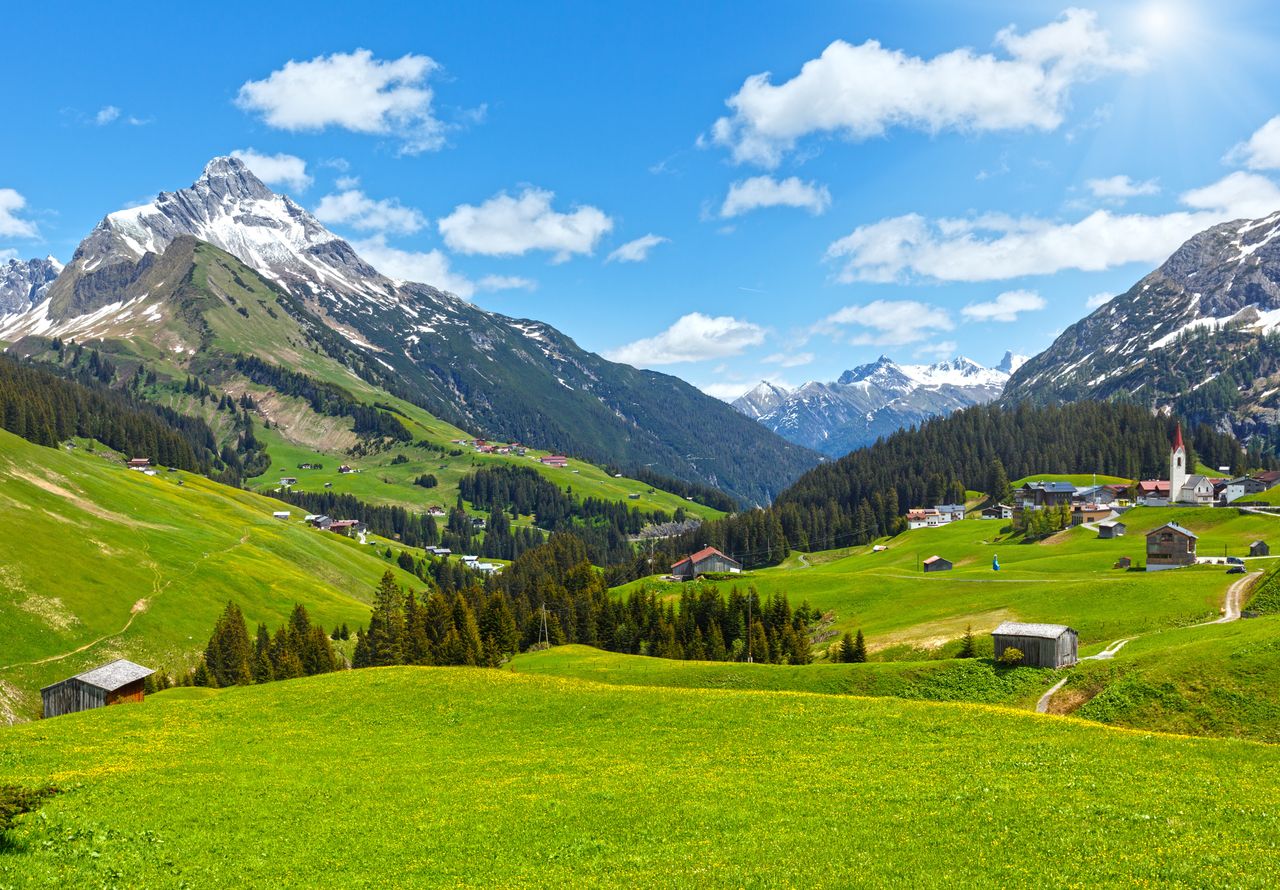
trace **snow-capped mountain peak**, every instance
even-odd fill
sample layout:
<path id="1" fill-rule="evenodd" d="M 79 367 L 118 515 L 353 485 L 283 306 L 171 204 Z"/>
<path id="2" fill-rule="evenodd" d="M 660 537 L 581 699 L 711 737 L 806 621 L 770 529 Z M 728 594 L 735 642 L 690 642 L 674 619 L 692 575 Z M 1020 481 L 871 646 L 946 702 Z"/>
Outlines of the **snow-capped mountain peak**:
<path id="1" fill-rule="evenodd" d="M 733 402 L 733 406 L 747 416 L 757 420 L 775 409 L 789 397 L 793 391 L 784 385 L 765 380 L 761 382 Z"/>

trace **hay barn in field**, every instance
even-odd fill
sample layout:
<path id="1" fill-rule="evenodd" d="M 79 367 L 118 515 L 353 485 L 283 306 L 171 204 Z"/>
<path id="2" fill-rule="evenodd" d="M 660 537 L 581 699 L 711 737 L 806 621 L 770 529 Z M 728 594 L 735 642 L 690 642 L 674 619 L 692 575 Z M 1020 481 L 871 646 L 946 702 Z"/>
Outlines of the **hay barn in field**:
<path id="1" fill-rule="evenodd" d="M 1024 654 L 1021 664 L 1028 666 L 1058 668 L 1075 664 L 1078 659 L 1078 633 L 1067 626 L 1047 624 L 1034 624 L 1011 622 L 1003 622 L 993 633 L 995 659 L 999 659 L 1007 648 L 1016 648 Z"/>
<path id="2" fill-rule="evenodd" d="M 144 680 L 155 671 L 124 659 L 120 659 L 41 689 L 44 718 L 127 702 L 141 702 L 144 697 Z"/>

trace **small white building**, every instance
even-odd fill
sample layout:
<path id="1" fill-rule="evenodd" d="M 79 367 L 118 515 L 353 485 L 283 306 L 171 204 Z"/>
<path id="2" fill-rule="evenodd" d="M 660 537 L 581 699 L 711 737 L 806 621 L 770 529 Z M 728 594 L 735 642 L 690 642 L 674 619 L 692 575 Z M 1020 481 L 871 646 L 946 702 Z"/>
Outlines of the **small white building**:
<path id="1" fill-rule="evenodd" d="M 285 521 L 289 519 L 291 515 L 289 511 L 274 511 L 272 515 L 274 519 Z"/>

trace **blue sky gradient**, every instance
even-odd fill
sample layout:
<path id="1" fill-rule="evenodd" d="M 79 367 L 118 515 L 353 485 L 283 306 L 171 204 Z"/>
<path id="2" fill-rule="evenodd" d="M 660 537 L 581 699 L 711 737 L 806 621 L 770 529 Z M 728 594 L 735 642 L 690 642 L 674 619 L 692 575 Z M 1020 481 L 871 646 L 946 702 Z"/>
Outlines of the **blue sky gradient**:
<path id="1" fill-rule="evenodd" d="M 828 379 L 883 352 L 908 362 L 959 352 L 993 365 L 1006 349 L 1033 355 L 1104 295 L 1122 292 L 1201 223 L 1280 208 L 1280 128 L 1263 128 L 1278 113 L 1280 15 L 1264 3 L 1213 4 L 1171 1 L 1099 4 L 1069 13 L 1061 2 L 938 3 L 530 4 L 220 4 L 189 11 L 166 7 L 9 8 L 0 73 L 10 86 L 0 158 L 0 214 L 0 256 L 69 255 L 102 215 L 192 183 L 210 157 L 238 150 L 297 158 L 309 180 L 273 183 L 310 209 L 347 192 L 346 215 L 332 209 L 330 226 L 345 238 L 395 253 L 410 269 L 447 268 L 445 281 L 489 309 L 550 322 L 592 350 L 673 373 L 726 397 L 760 379 Z M 414 56 L 435 62 L 411 87 L 432 93 L 408 119 L 384 118 L 382 132 L 356 131 L 352 109 L 308 109 L 329 123 L 305 130 L 272 125 L 297 95 L 254 105 L 241 89 L 295 62 L 349 54 L 368 49 L 370 65 Z M 742 132 L 761 121 L 726 106 L 752 76 L 766 73 L 772 112 L 797 134 L 744 148 Z M 1048 79 L 1039 105 L 1019 114 L 1019 76 L 982 79 L 1021 58 Z M 839 73 L 817 66 L 798 96 L 777 92 L 838 39 L 857 49 Z M 1087 22 L 1093 45 L 1069 47 L 1041 63 L 1046 25 Z M 791 203 L 724 213 L 731 186 L 760 177 L 754 190 Z M 496 234 L 493 197 L 528 197 L 533 217 Z M 966 46 L 976 64 L 950 77 L 916 69 Z M 874 133 L 821 124 L 831 116 L 870 122 Z M 890 66 L 868 82 L 868 60 Z M 721 117 L 733 123 L 718 141 L 715 126 Z M 1085 233 L 1075 226 L 1102 210 Z"/>

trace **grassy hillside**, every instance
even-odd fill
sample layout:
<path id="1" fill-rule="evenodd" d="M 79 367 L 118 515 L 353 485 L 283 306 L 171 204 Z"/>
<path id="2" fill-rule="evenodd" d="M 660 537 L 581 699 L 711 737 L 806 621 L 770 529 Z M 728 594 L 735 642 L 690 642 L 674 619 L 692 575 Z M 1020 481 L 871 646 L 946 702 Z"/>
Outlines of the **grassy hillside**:
<path id="1" fill-rule="evenodd" d="M 1252 738 L 1280 744 L 1280 618 L 1270 617 L 1219 625 L 1173 630 L 1133 640 L 1111 660 L 1084 663 L 1053 700 L 1052 711 L 1117 725 L 1180 732 Z"/>
<path id="2" fill-rule="evenodd" d="M 889 662 L 858 664 L 814 664 L 798 666 L 720 662 L 690 662 L 620 654 L 574 645 L 518 655 L 506 668 L 517 673 L 572 678 L 613 685 L 810 692 L 822 694 L 1012 704 L 1024 704 L 1036 700 L 1056 679 L 1052 671 L 1033 668 L 996 668 L 990 660 L 971 659 L 923 662 Z"/>
<path id="3" fill-rule="evenodd" d="M 190 474 L 161 472 L 153 477 L 126 470 L 119 462 L 78 448 L 73 452 L 36 446 L 0 430 L 0 506 L 11 521 L 10 532 L 0 537 L 0 621 L 5 643 L 0 649 L 0 719 L 39 713 L 38 687 L 121 655 L 154 666 L 177 666 L 203 648 L 216 617 L 229 598 L 240 604 L 250 622 L 282 623 L 295 603 L 301 603 L 326 627 L 345 621 L 353 625 L 368 621 L 368 601 L 387 563 L 366 546 L 303 526 L 298 511 L 288 523 L 271 518 L 279 503 Z M 422 583 L 397 571 L 402 584 Z"/>
<path id="4" fill-rule="evenodd" d="M 834 554 L 796 555 L 779 567 L 753 571 L 736 582 L 753 585 L 763 594 L 786 593 L 795 604 L 804 601 L 835 613 L 837 631 L 863 628 L 873 650 L 915 658 L 912 648 L 934 648 L 961 635 L 970 623 L 976 632 L 988 632 L 1005 619 L 1069 624 L 1079 631 L 1083 647 L 1135 633 L 1193 623 L 1217 616 L 1231 578 L 1219 567 L 1198 567 L 1153 574 L 1111 568 L 1120 556 L 1130 556 L 1137 565 L 1146 561 L 1143 532 L 1174 519 L 1200 534 L 1199 550 L 1202 555 L 1246 555 L 1249 542 L 1259 538 L 1280 539 L 1280 519 L 1231 509 L 1201 508 L 1135 508 L 1126 515 L 1127 537 L 1100 541 L 1094 531 L 1078 527 L 1033 544 L 1001 536 L 1005 523 L 972 519 L 935 529 L 917 529 L 881 542 L 889 549 L 875 553 L 870 546 L 845 549 Z M 922 574 L 919 563 L 935 553 L 955 562 L 954 572 Z M 618 590 L 647 585 L 675 596 L 681 586 L 648 579 Z M 1002 571 L 991 570 L 998 555 Z"/>
<path id="5" fill-rule="evenodd" d="M 627 688 L 471 669 L 400 668 L 351 672 L 226 691 L 197 699 L 161 694 L 145 702 L 0 730 L 0 782 L 56 783 L 67 789 L 14 831 L 15 848 L 0 859 L 0 882 L 60 885 L 654 886 L 912 886 L 1157 884 L 1267 886 L 1280 864 L 1274 837 L 1280 802 L 1280 749 L 1238 742 L 1140 734 L 976 705 L 950 705 L 763 692 Z"/>
<path id="6" fill-rule="evenodd" d="M 1094 485 L 1117 484 L 1130 484 L 1133 480 L 1126 479 L 1116 476 L 1086 473 L 1068 474 L 1038 473 L 1021 478 L 1011 483 L 1015 487 L 1019 487 L 1029 482 L 1066 482 L 1078 488 Z"/>

